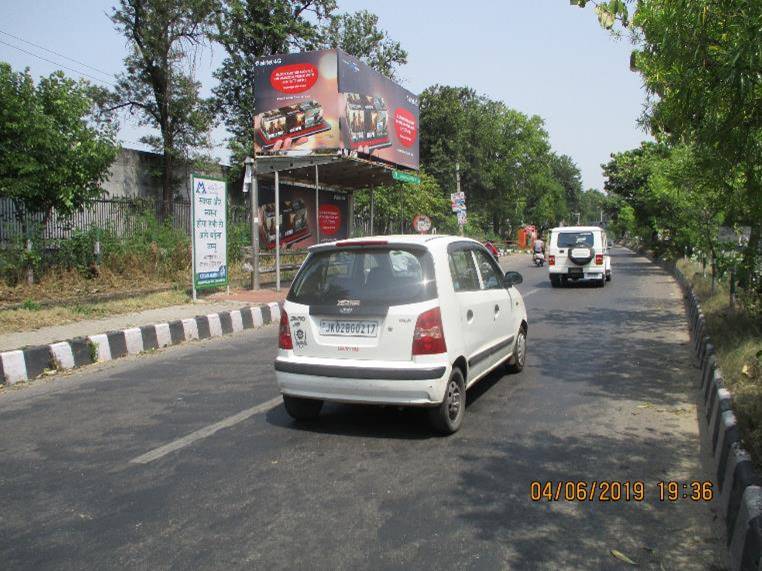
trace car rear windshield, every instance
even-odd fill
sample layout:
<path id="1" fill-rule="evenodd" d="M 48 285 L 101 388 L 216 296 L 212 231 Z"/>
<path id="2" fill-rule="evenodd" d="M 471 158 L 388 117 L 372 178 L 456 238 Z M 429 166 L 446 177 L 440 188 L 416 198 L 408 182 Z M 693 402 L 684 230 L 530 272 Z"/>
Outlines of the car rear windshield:
<path id="1" fill-rule="evenodd" d="M 594 247 L 594 236 L 592 231 L 583 231 L 581 232 L 562 232 L 558 234 L 557 247 L 561 248 L 566 247 L 583 246 Z"/>
<path id="2" fill-rule="evenodd" d="M 426 250 L 378 247 L 358 249 L 354 248 L 331 250 L 311 254 L 296 278 L 288 296 L 289 301 L 309 305 L 334 305 L 340 300 L 356 300 L 375 305 L 401 305 L 429 300 L 436 296 L 432 257 Z"/>

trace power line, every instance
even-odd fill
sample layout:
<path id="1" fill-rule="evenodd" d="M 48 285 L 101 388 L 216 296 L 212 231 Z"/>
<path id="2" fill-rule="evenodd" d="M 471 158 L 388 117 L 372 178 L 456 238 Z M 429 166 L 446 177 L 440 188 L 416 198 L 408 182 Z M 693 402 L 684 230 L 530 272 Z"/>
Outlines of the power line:
<path id="1" fill-rule="evenodd" d="M 101 83 L 109 84 L 116 87 L 116 84 L 110 81 L 104 80 L 91 75 L 71 67 L 69 67 L 34 53 L 12 44 L 6 42 L 0 39 L 0 43 L 32 56 L 61 68 L 68 70 Z"/>
<path id="2" fill-rule="evenodd" d="M 9 33 L 3 30 L 0 30 L 1 33 L 22 42 L 47 52 L 53 54 L 80 65 L 100 73 L 109 77 L 113 77 L 115 75 L 92 66 L 45 47 Z"/>

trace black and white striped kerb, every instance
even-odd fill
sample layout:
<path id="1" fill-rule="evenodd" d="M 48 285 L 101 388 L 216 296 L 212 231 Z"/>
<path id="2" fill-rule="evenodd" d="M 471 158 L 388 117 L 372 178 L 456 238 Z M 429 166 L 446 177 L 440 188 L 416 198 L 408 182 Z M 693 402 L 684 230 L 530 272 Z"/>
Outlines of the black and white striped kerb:
<path id="1" fill-rule="evenodd" d="M 75 338 L 47 345 L 28 347 L 0 353 L 0 383 L 13 384 L 35 378 L 48 370 L 69 370 L 96 362 L 102 362 L 199 339 L 217 337 L 263 326 L 280 320 L 280 305 L 275 302 L 261 305 L 157 324 Z"/>
<path id="2" fill-rule="evenodd" d="M 762 571 L 762 478 L 754 470 L 748 453 L 742 448 L 737 421 L 732 409 L 732 396 L 725 386 L 722 374 L 717 364 L 714 347 L 708 334 L 705 317 L 698 299 L 684 275 L 675 267 L 675 276 L 686 291 L 685 298 L 687 305 L 689 327 L 692 334 L 692 344 L 701 370 L 700 391 L 704 413 L 699 415 L 708 448 L 712 454 L 718 498 L 726 530 L 726 536 L 732 570 Z"/>

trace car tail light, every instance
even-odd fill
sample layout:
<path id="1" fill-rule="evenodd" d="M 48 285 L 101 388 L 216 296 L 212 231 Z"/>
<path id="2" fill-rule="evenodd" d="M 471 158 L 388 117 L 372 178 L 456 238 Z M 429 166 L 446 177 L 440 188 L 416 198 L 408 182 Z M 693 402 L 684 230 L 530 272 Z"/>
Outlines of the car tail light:
<path id="1" fill-rule="evenodd" d="M 550 265 L 555 265 L 555 255 L 550 255 L 548 259 L 549 266 Z"/>
<path id="2" fill-rule="evenodd" d="M 285 310 L 281 309 L 281 313 L 279 333 L 279 348 L 289 350 L 293 349 L 293 345 L 288 318 L 287 314 Z"/>
<path id="3" fill-rule="evenodd" d="M 601 254 L 596 254 L 595 257 L 595 264 L 598 265 L 602 265 L 603 263 L 603 255 Z"/>
<path id="4" fill-rule="evenodd" d="M 416 324 L 413 338 L 412 351 L 413 356 L 418 355 L 438 354 L 446 352 L 447 350 L 439 307 L 435 307 L 419 315 Z"/>

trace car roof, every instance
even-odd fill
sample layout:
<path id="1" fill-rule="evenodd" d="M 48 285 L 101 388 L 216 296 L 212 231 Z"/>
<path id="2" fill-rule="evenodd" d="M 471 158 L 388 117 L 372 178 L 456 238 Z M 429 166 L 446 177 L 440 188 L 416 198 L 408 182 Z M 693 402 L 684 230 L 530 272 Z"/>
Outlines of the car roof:
<path id="1" fill-rule="evenodd" d="M 563 226 L 561 227 L 556 227 L 549 230 L 552 232 L 562 232 L 560 231 L 568 232 L 591 231 L 602 231 L 603 229 L 598 226 Z"/>
<path id="2" fill-rule="evenodd" d="M 310 250 L 323 248 L 357 244 L 362 245 L 369 242 L 386 242 L 391 244 L 400 245 L 409 244 L 430 247 L 435 244 L 447 244 L 457 241 L 469 241 L 479 245 L 480 242 L 465 237 L 440 234 L 433 235 L 425 234 L 400 234 L 396 235 L 380 235 L 351 238 L 332 242 L 326 242 L 309 247 Z"/>

